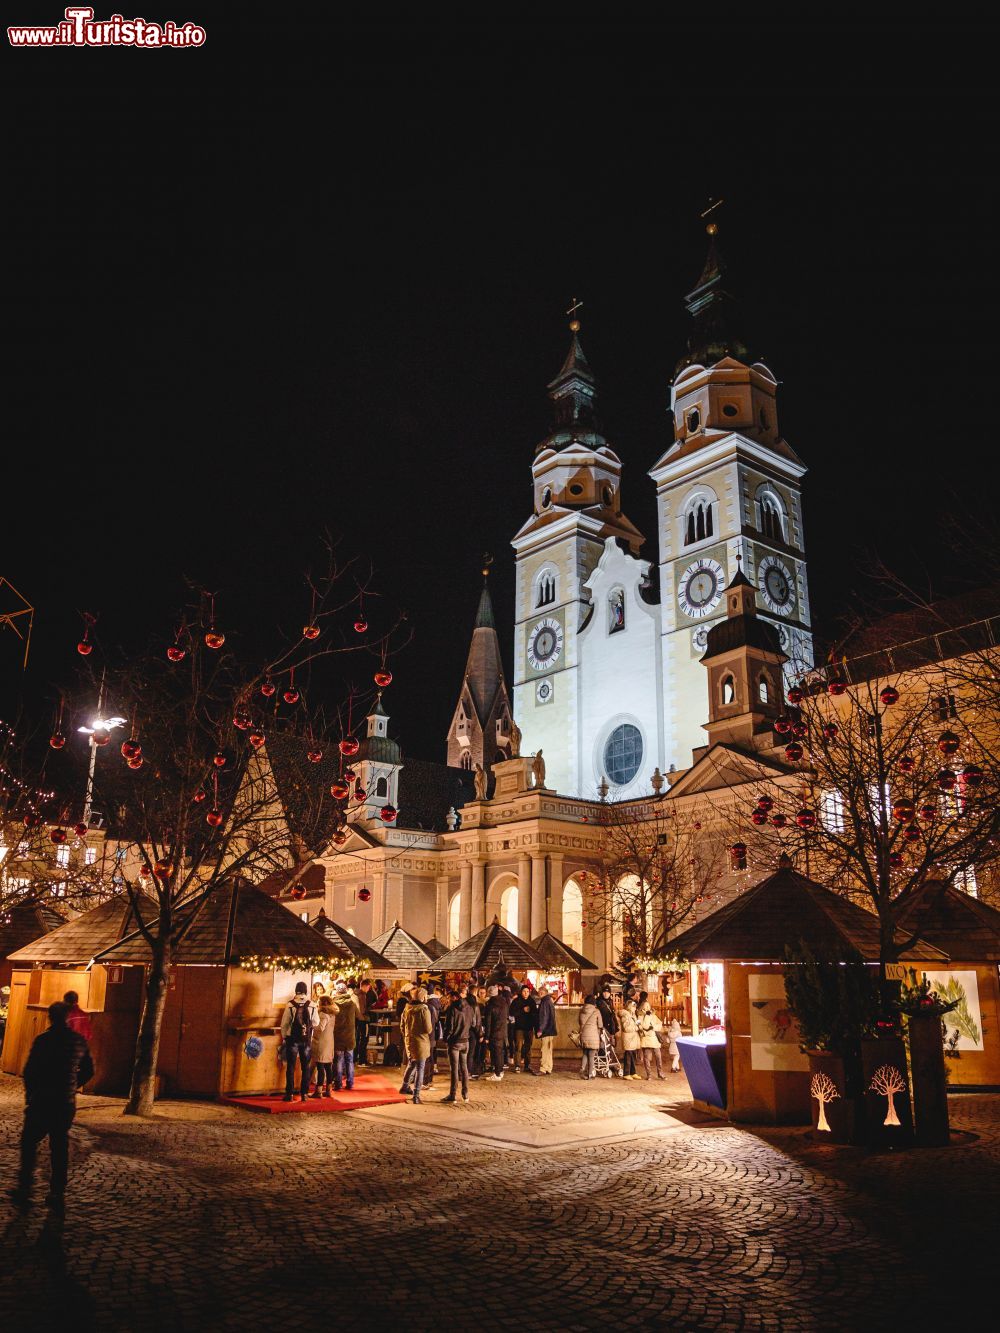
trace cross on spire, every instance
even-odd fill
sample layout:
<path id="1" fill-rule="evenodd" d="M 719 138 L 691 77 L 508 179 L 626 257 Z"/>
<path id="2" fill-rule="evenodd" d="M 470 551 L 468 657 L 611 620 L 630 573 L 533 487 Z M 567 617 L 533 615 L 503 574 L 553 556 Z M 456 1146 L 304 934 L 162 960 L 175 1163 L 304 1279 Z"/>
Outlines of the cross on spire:
<path id="1" fill-rule="evenodd" d="M 724 204 L 725 200 L 721 198 L 713 200 L 709 199 L 708 206 L 701 212 L 700 216 L 702 220 L 707 218 Z M 713 236 L 717 234 L 718 230 L 718 224 L 713 220 L 706 224 L 706 230 L 708 235 Z"/>
<path id="2" fill-rule="evenodd" d="M 571 317 L 569 326 L 571 331 L 575 333 L 579 332 L 580 328 L 580 321 L 576 316 L 576 312 L 583 308 L 583 303 L 575 297 L 571 297 L 571 306 L 564 312 Z"/>

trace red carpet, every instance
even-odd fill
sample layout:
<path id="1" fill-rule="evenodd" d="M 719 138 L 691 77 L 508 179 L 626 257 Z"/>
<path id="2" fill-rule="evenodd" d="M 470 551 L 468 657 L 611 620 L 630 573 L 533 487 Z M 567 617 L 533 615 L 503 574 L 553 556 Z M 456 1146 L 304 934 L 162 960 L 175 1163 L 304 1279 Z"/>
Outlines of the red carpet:
<path id="1" fill-rule="evenodd" d="M 408 1100 L 397 1092 L 398 1083 L 376 1074 L 365 1073 L 356 1075 L 354 1088 L 333 1093 L 333 1097 L 309 1098 L 303 1103 L 297 1094 L 292 1102 L 285 1102 L 282 1094 L 256 1094 L 223 1096 L 222 1101 L 249 1110 L 271 1114 L 302 1112 L 342 1112 L 403 1102 Z"/>

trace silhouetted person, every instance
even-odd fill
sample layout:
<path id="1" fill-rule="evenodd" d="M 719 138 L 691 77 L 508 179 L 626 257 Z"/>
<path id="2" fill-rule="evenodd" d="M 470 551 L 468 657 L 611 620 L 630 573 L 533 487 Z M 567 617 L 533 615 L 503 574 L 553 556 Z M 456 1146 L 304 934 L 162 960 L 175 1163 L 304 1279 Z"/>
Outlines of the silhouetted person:
<path id="1" fill-rule="evenodd" d="M 26 1209 L 30 1206 L 38 1145 L 45 1138 L 50 1139 L 51 1179 L 47 1205 L 55 1212 L 63 1212 L 68 1170 L 68 1133 L 75 1115 L 77 1089 L 92 1079 L 94 1068 L 86 1040 L 77 1032 L 68 1027 L 69 1006 L 60 1001 L 49 1006 L 49 1029 L 35 1039 L 23 1072 L 26 1100 L 26 1109 L 20 1149 L 19 1183 L 10 1196 L 16 1206 Z"/>

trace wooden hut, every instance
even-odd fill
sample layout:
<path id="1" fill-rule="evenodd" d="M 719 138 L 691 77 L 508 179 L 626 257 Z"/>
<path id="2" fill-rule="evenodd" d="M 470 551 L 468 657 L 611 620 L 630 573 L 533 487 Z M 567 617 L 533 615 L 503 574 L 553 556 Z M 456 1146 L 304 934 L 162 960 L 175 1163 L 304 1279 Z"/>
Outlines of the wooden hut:
<path id="1" fill-rule="evenodd" d="M 436 960 L 448 952 L 448 946 L 435 937 L 424 943 L 424 950 L 431 956 L 432 960 Z"/>
<path id="2" fill-rule="evenodd" d="M 96 955 L 131 932 L 136 924 L 133 906 L 127 894 L 121 894 L 22 945 L 11 954 L 11 994 L 7 1028 L 0 1065 L 5 1073 L 20 1074 L 35 1036 L 47 1027 L 47 1008 L 71 988 L 79 994 L 81 1006 L 93 1014 L 92 1052 L 97 1072 L 88 1090 L 106 1092 L 119 1090 L 131 1067 L 142 1000 L 142 973 L 91 965 Z M 149 919 L 155 909 L 151 900 L 141 895 L 136 902 L 143 919 Z"/>
<path id="3" fill-rule="evenodd" d="M 67 919 L 47 903 L 39 901 L 15 904 L 0 916 L 0 988 L 10 985 L 13 968 L 10 955 L 33 941 L 65 924 Z"/>
<path id="4" fill-rule="evenodd" d="M 950 1088 L 956 1089 L 1000 1091 L 1000 912 L 954 887 L 929 882 L 912 901 L 902 919 L 902 927 L 918 933 L 923 940 L 947 953 L 949 962 L 934 966 L 929 963 L 915 969 L 919 975 L 925 972 L 940 995 L 959 1000 L 957 1008 L 943 1018 L 951 1040 L 957 1041 L 947 1063 Z"/>
<path id="5" fill-rule="evenodd" d="M 371 942 L 371 947 L 384 957 L 388 959 L 402 975 L 398 978 L 401 984 L 404 980 L 416 981 L 419 973 L 428 970 L 437 970 L 436 961 L 424 944 L 402 927 L 397 920 L 390 929 L 375 937 Z"/>
<path id="6" fill-rule="evenodd" d="M 545 963 L 531 945 L 505 929 L 495 917 L 493 922 L 481 931 L 436 960 L 435 969 L 441 972 L 467 973 L 474 971 L 480 976 L 500 968 L 507 968 L 507 975 L 525 974 L 529 971 L 545 971 Z"/>
<path id="7" fill-rule="evenodd" d="M 725 1108 L 731 1120 L 756 1123 L 808 1123 L 811 1117 L 808 1058 L 801 1052 L 799 1030 L 787 1007 L 783 975 L 785 946 L 802 939 L 811 949 L 832 955 L 855 950 L 867 961 L 877 963 L 880 950 L 878 918 L 788 867 L 784 867 L 668 943 L 691 964 L 694 1004 L 694 1033 L 711 1017 L 725 1033 Z M 905 954 L 907 959 L 924 967 L 947 961 L 944 952 L 918 940 Z M 697 1039 L 684 1039 L 689 1066 L 697 1056 Z"/>
<path id="8" fill-rule="evenodd" d="M 554 976 L 565 977 L 565 999 L 567 1003 L 581 1003 L 584 991 L 583 973 L 595 973 L 599 970 L 596 964 L 550 932 L 546 931 L 531 942 L 531 946 L 545 964 L 544 972 L 534 979 L 537 983 L 541 980 L 552 981 Z"/>
<path id="9" fill-rule="evenodd" d="M 397 972 L 396 965 L 370 945 L 361 940 L 351 932 L 326 917 L 325 912 L 322 908 L 311 924 L 337 952 L 339 960 L 335 967 L 342 976 L 384 974 L 388 976 Z"/>

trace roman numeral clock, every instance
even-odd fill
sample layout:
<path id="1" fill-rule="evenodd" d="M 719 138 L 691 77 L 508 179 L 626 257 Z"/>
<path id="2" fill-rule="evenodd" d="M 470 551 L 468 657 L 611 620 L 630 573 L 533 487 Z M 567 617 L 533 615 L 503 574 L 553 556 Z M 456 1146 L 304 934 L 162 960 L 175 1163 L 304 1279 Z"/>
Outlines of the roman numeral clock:
<path id="1" fill-rule="evenodd" d="M 710 615 L 721 599 L 724 587 L 724 573 L 719 561 L 704 557 L 693 562 L 683 573 L 678 589 L 678 601 L 685 614 L 694 619 L 700 619 Z"/>
<path id="2" fill-rule="evenodd" d="M 548 616 L 538 621 L 529 631 L 527 646 L 527 659 L 529 668 L 534 672 L 543 672 L 552 668 L 561 656 L 564 640 L 564 631 L 559 621 Z"/>

